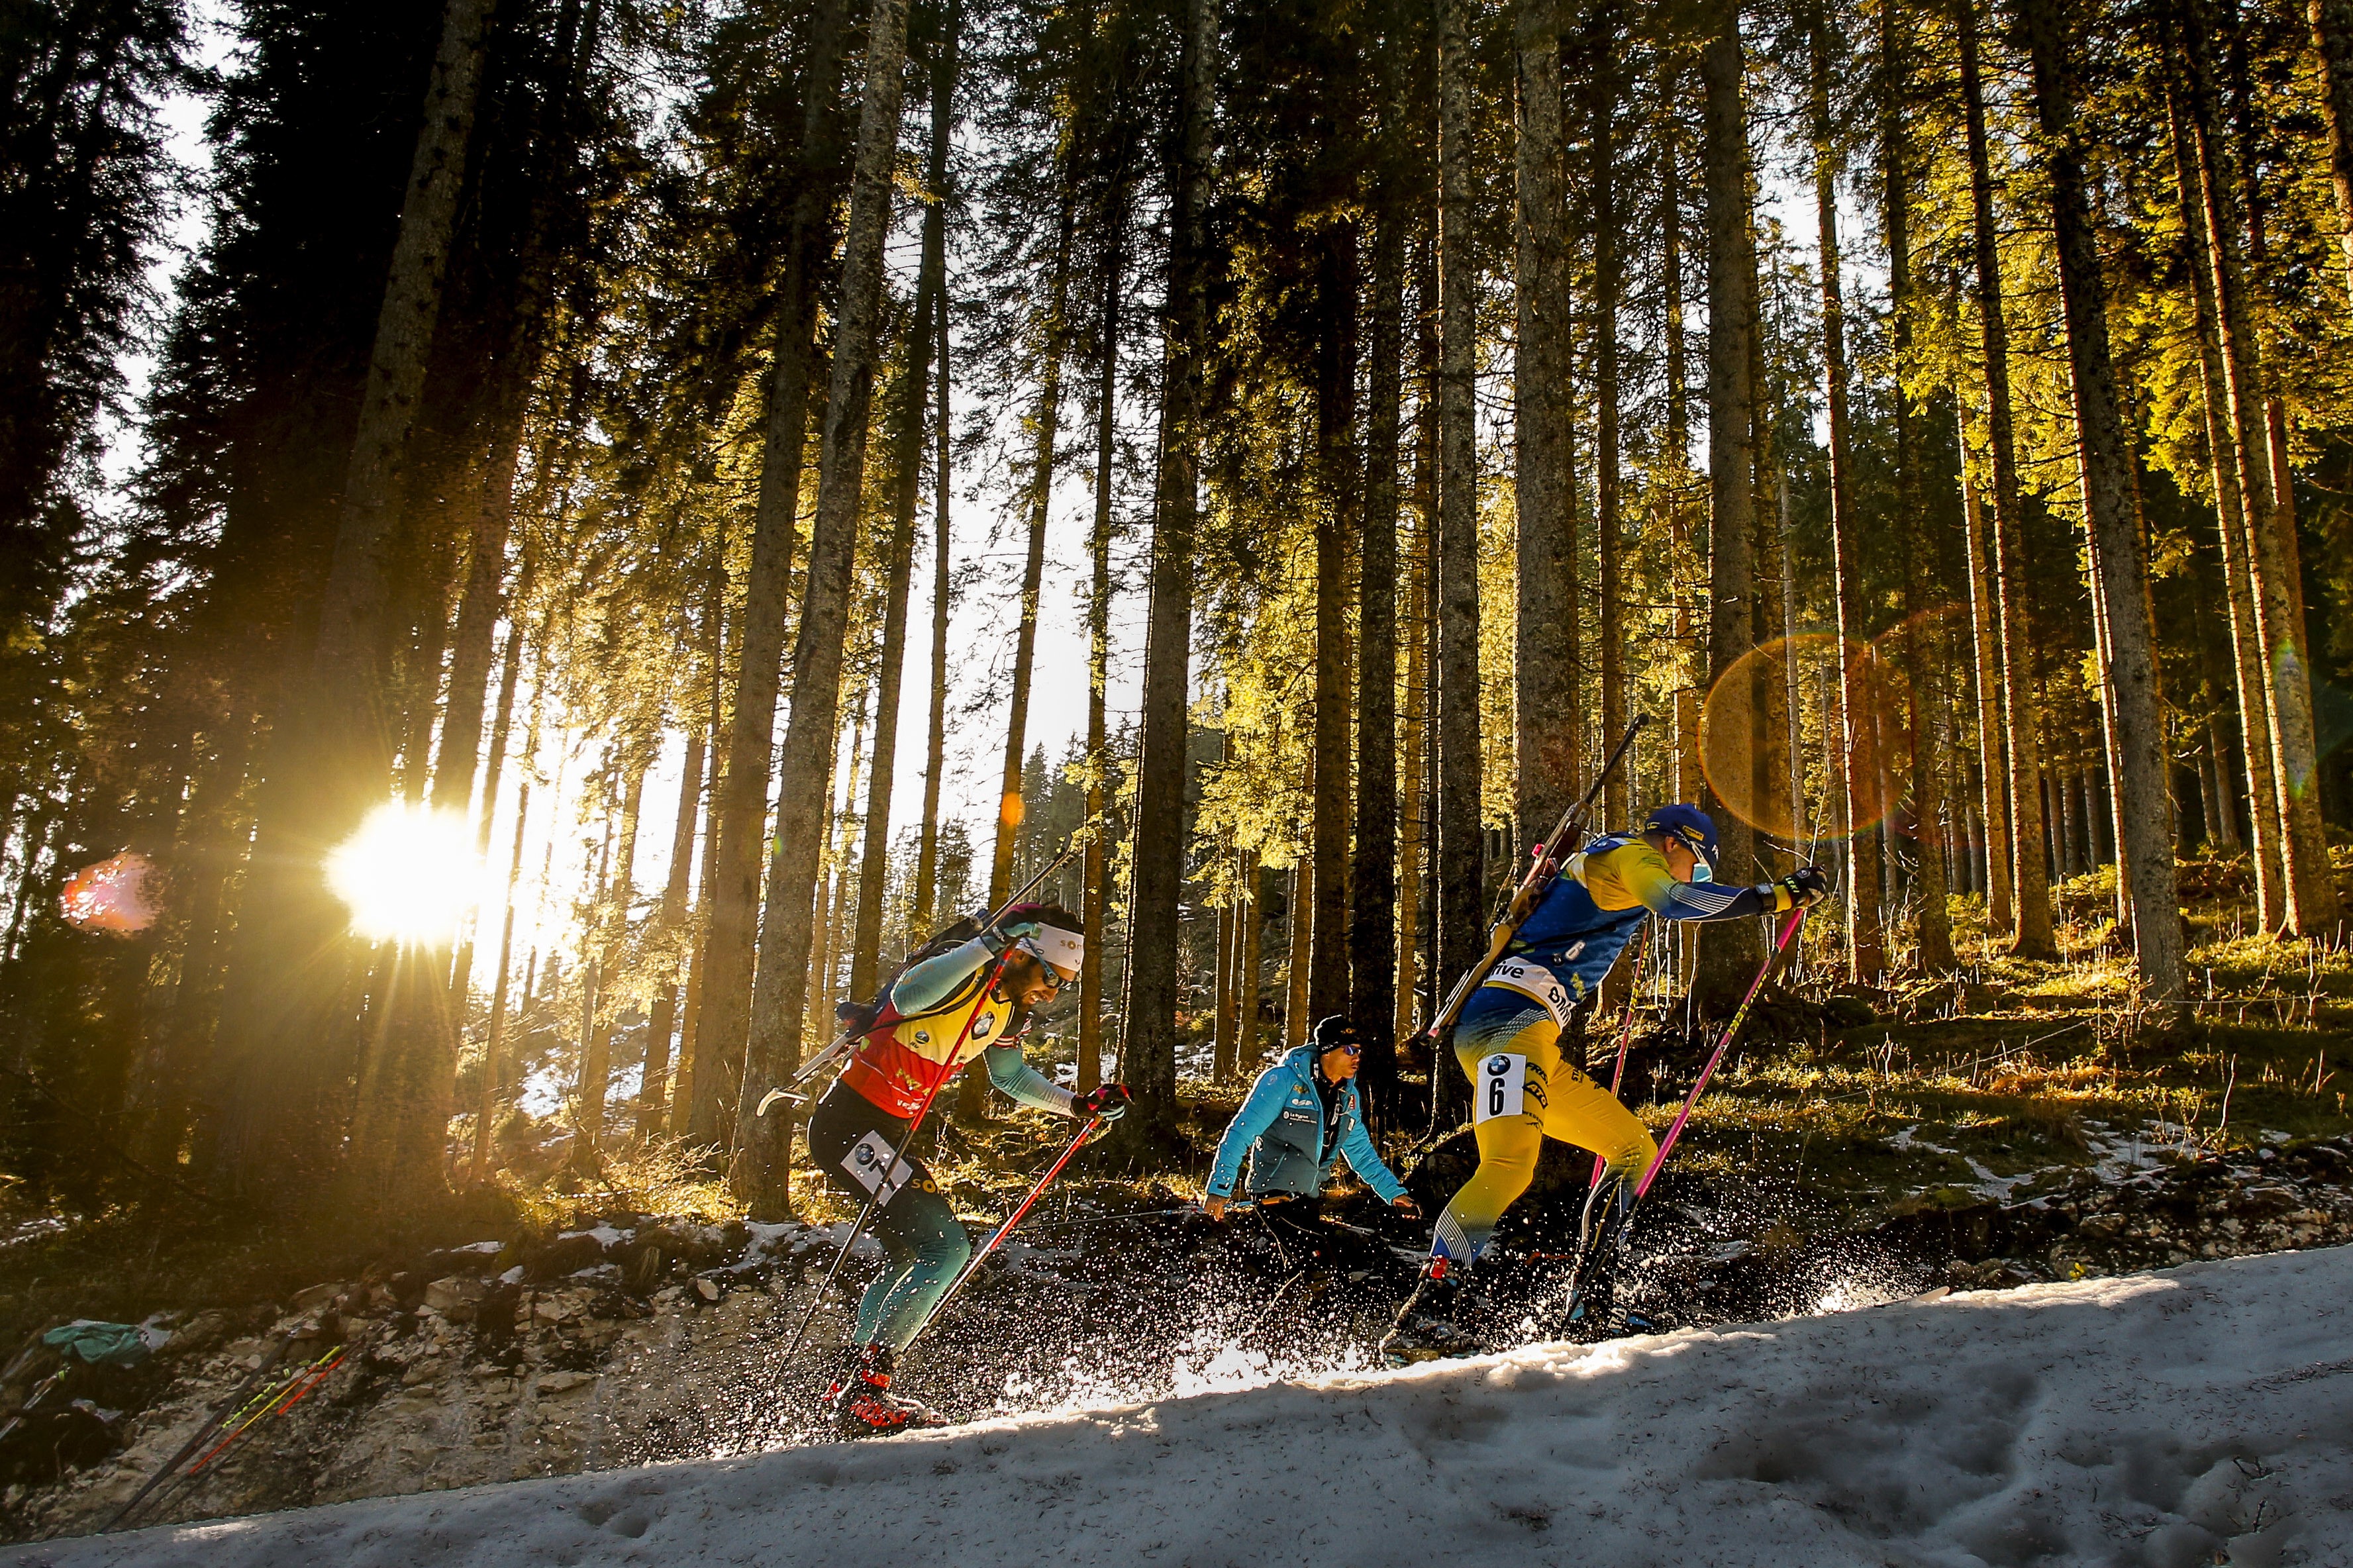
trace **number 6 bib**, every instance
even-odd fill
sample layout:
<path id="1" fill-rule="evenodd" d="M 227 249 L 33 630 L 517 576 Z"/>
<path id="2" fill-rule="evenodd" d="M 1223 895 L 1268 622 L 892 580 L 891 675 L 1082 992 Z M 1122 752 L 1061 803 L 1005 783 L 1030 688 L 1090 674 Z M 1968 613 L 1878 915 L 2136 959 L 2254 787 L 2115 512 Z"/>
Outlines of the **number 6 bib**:
<path id="1" fill-rule="evenodd" d="M 1474 1125 L 1494 1118 L 1518 1116 L 1524 1112 L 1527 1059 L 1523 1054 L 1497 1053 L 1482 1058 L 1474 1088 L 1473 1120 Z"/>

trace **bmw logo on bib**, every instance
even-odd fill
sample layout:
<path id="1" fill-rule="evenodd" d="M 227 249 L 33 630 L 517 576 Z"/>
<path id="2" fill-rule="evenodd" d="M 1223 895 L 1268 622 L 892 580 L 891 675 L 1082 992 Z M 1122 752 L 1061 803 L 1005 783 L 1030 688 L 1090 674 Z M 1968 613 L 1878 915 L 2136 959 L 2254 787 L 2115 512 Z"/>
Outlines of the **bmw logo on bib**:
<path id="1" fill-rule="evenodd" d="M 1489 1059 L 1485 1066 L 1485 1073 L 1490 1076 L 1496 1076 L 1504 1074 L 1509 1070 L 1511 1064 L 1509 1057 L 1499 1055 Z"/>

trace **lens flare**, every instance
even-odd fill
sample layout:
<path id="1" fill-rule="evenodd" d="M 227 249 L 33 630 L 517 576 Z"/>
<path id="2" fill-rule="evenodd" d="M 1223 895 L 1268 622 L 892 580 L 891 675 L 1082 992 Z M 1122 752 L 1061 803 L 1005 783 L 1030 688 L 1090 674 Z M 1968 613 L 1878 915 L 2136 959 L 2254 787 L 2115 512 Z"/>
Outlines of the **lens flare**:
<path id="1" fill-rule="evenodd" d="M 427 946 L 451 936 L 474 901 L 481 871 L 464 819 L 455 815 L 390 801 L 372 811 L 353 836 L 331 852 L 324 866 L 328 885 L 350 910 L 352 930 L 369 939 Z"/>
<path id="2" fill-rule="evenodd" d="M 1893 814 L 1901 799 L 1910 747 L 1899 679 L 1877 647 L 1842 641 L 1832 633 L 1808 633 L 1763 644 L 1742 657 L 1710 688 L 1702 710 L 1699 741 L 1701 765 L 1718 801 L 1747 825 L 1784 843 L 1803 844 L 1842 838 L 1877 825 Z M 1848 722 L 1844 705 L 1852 693 L 1853 722 Z M 1841 775 L 1852 732 L 1851 765 Z"/>
<path id="3" fill-rule="evenodd" d="M 76 871 L 59 894 L 61 918 L 80 930 L 128 937 L 143 931 L 153 923 L 156 912 L 145 884 L 153 868 L 144 857 L 133 851 L 125 851 Z"/>

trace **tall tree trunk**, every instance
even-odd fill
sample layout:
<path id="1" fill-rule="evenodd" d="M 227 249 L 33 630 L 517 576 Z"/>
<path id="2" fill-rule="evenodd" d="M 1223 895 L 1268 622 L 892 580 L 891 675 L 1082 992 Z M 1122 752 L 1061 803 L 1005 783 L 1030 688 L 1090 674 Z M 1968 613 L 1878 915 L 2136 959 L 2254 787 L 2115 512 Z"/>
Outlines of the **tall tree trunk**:
<path id="1" fill-rule="evenodd" d="M 1135 821 L 1150 828 L 1134 833 L 1124 1070 L 1140 1102 L 1131 1139 L 1159 1143 L 1175 1137 L 1176 1012 L 1186 826 L 1187 700 L 1199 448 L 1205 410 L 1202 366 L 1208 346 L 1207 208 L 1210 193 L 1209 134 L 1215 98 L 1218 11 L 1216 0 L 1186 0 L 1178 67 L 1179 129 L 1171 184 L 1168 321 L 1164 373 L 1164 405 L 1142 698 Z"/>
<path id="2" fill-rule="evenodd" d="M 1743 92 L 1744 58 L 1737 0 L 1717 0 L 1700 60 L 1705 90 L 1704 167 L 1707 206 L 1709 314 L 1708 359 L 1711 622 L 1707 658 L 1710 686 L 1722 679 L 1752 647 L 1752 561 L 1755 390 L 1751 383 L 1750 273 L 1754 263 L 1749 203 L 1749 155 Z M 1715 1009 L 1736 998 L 1762 951 L 1751 921 L 1714 925 L 1702 942 L 1696 985 L 1706 1007 Z M 1746 876 L 1754 858 L 1752 830 L 1710 784 L 1706 800 L 1717 824 L 1721 859 L 1729 878 Z M 1715 771 L 1747 776 L 1749 756 L 1718 755 Z M 1746 727 L 1727 726 L 1717 741 L 1746 752 Z"/>
<path id="3" fill-rule="evenodd" d="M 1544 837 L 1578 791 L 1580 709 L 1576 697 L 1576 523 L 1571 479 L 1570 309 L 1561 95 L 1561 14 L 1557 0 L 1516 0 L 1514 26 L 1517 66 L 1516 220 L 1514 409 L 1517 613 L 1515 623 L 1515 804 L 1518 842 L 1529 845 Z"/>
<path id="4" fill-rule="evenodd" d="M 1415 519 L 1407 569 L 1407 613 L 1401 636 L 1406 650 L 1401 760 L 1398 904 L 1399 930 L 1395 1035 L 1400 1042 L 1415 1034 L 1426 930 L 1422 918 L 1426 891 L 1424 869 L 1431 843 L 1434 814 L 1430 808 L 1434 703 L 1432 651 L 1434 612 L 1433 576 L 1437 516 L 1435 384 L 1439 353 L 1432 304 L 1436 286 L 1431 246 L 1425 229 L 1417 244 L 1415 374 L 1419 393 L 1414 432 L 1413 509 Z"/>
<path id="5" fill-rule="evenodd" d="M 1618 314 L 1624 293 L 1615 177 L 1616 147 L 1618 16 L 1613 8 L 1596 30 L 1588 105 L 1589 184 L 1593 228 L 1593 351 L 1597 404 L 1595 522 L 1598 543 L 1598 620 L 1602 746 L 1613 745 L 1628 721 L 1624 593 L 1621 578 L 1620 368 L 1619 362 Z M 1613 826 L 1630 823 L 1630 769 L 1610 774 L 1602 794 L 1605 820 Z"/>
<path id="6" fill-rule="evenodd" d="M 634 872 L 645 777 L 652 755 L 649 744 L 632 739 L 623 763 L 621 814 L 612 874 L 603 891 L 603 936 L 593 965 L 587 1015 L 588 1026 L 578 1085 L 579 1132 L 572 1158 L 582 1170 L 594 1170 L 601 1158 L 610 1079 L 609 1049 L 619 1007 L 600 984 L 619 973 L 635 892 Z"/>
<path id="7" fill-rule="evenodd" d="M 818 0 L 801 86 L 804 117 L 799 161 L 800 186 L 790 217 L 777 303 L 776 347 L 770 374 L 760 479 L 739 645 L 733 716 L 712 810 L 717 829 L 699 1029 L 702 1056 L 697 1062 L 688 1136 L 696 1143 L 718 1143 L 743 1108 L 728 1103 L 743 1079 L 754 982 L 754 952 L 781 669 L 807 426 L 807 405 L 817 353 L 813 341 L 818 311 L 818 274 L 830 244 L 842 142 L 840 96 L 847 0 Z M 878 16 L 892 1 L 878 0 Z"/>
<path id="8" fill-rule="evenodd" d="M 1819 5 L 1811 16 L 1810 99 L 1817 208 L 1829 447 L 1834 602 L 1844 724 L 1837 749 L 1841 817 L 1852 834 L 1847 857 L 1846 945 L 1850 977 L 1861 984 L 1875 980 L 1886 968 L 1875 861 L 1878 757 L 1869 742 L 1873 710 L 1867 681 L 1871 665 L 1859 655 L 1871 632 L 1861 609 L 1862 589 L 1858 544 L 1860 524 L 1852 496 L 1851 419 L 1849 415 L 1841 248 L 1835 201 L 1840 163 L 1831 104 L 1831 42 L 1826 14 Z"/>
<path id="9" fill-rule="evenodd" d="M 1353 223 L 1335 224 L 1323 235 L 1317 286 L 1320 325 L 1316 353 L 1316 495 L 1314 500 L 1315 572 L 1314 773 L 1312 783 L 1312 851 L 1316 867 L 1310 976 L 1310 1009 L 1318 1016 L 1342 1013 L 1350 1004 L 1348 853 L 1351 824 L 1350 642 L 1347 623 L 1347 571 L 1360 501 L 1355 442 L 1357 287 L 1356 231 Z"/>
<path id="10" fill-rule="evenodd" d="M 1915 877 L 1919 963 L 1933 974 L 1956 969 L 1943 855 L 1944 758 L 1939 749 L 1936 716 L 1944 712 L 1943 649 L 1932 644 L 1925 618 L 1937 602 L 1929 575 L 1935 542 L 1915 521 L 1913 547 L 1905 551 L 1906 679 L 1912 747 L 1911 783 L 1917 852 Z M 1890 257 L 1891 333 L 1897 379 L 1894 395 L 1897 513 L 1907 520 L 1923 518 L 1916 409 L 1903 379 L 1912 371 L 1913 296 L 1910 232 L 1909 65 L 1902 42 L 1903 11 L 1896 0 L 1882 0 L 1882 106 L 1883 214 Z"/>
<path id="11" fill-rule="evenodd" d="M 1097 335 L 1095 457 L 1090 553 L 1092 574 L 1087 609 L 1089 689 L 1086 740 L 1086 817 L 1082 919 L 1086 944 L 1082 962 L 1075 1089 L 1082 1094 L 1099 1086 L 1103 1036 L 1103 980 L 1109 894 L 1109 750 L 1107 695 L 1113 595 L 1112 552 L 1116 448 L 1116 412 L 1128 193 L 1124 172 L 1107 195 L 1100 221 L 1103 247 Z"/>
<path id="12" fill-rule="evenodd" d="M 911 942 L 934 916 L 939 857 L 939 810 L 945 763 L 945 712 L 948 689 L 948 637 L 952 593 L 951 553 L 952 406 L 947 312 L 943 309 L 938 321 L 935 460 L 933 536 L 934 554 L 930 684 L 923 799 L 916 877 L 911 913 Z"/>
<path id="13" fill-rule="evenodd" d="M 1372 259 L 1365 495 L 1358 595 L 1356 809 L 1351 887 L 1349 1012 L 1365 1041 L 1359 1074 L 1366 1115 L 1378 1126 L 1393 1126 L 1398 1097 L 1397 1038 L 1389 1028 L 1398 1010 L 1399 895 L 1398 868 L 1397 625 L 1404 259 L 1403 204 L 1390 203 L 1377 212 Z M 1245 973 L 1245 984 L 1255 985 L 1254 973 Z"/>
<path id="14" fill-rule="evenodd" d="M 1689 565 L 1695 543 L 1689 501 L 1692 488 L 1683 236 L 1683 168 L 1680 145 L 1682 73 L 1680 62 L 1672 58 L 1661 64 L 1658 94 L 1661 110 L 1658 146 L 1661 211 L 1661 283 L 1666 426 L 1663 483 L 1671 557 L 1671 637 L 1681 668 L 1673 697 L 1673 762 L 1671 792 L 1679 802 L 1697 802 L 1704 784 L 1697 742 L 1703 697 L 1695 582 Z"/>
<path id="15" fill-rule="evenodd" d="M 2010 932 L 2016 919 L 2009 843 L 2009 806 L 2004 754 L 2004 725 L 1999 657 L 2000 628 L 1988 565 L 1989 549 L 1980 492 L 1968 463 L 1967 413 L 1963 408 L 1962 511 L 1970 593 L 1974 689 L 1977 720 L 1988 935 Z"/>
<path id="16" fill-rule="evenodd" d="M 1064 354 L 1068 342 L 1067 319 L 1068 289 L 1075 211 L 1065 176 L 1054 257 L 1050 305 L 1039 326 L 1042 361 L 1039 402 L 1032 426 L 1033 447 L 1027 504 L 1028 544 L 1020 597 L 1014 666 L 1007 706 L 1007 737 L 988 899 L 992 909 L 1009 897 L 1026 808 L 1023 792 L 1027 721 L 1036 653 L 1037 624 L 1045 559 L 1046 532 L 1055 469 Z"/>
<path id="17" fill-rule="evenodd" d="M 2273 742 L 2272 685 L 2266 676 L 2248 559 L 2249 549 L 2237 433 L 2232 426 L 2215 284 L 2194 142 L 2179 94 L 2168 94 L 2168 115 L 2184 245 L 2199 339 L 2201 395 L 2233 658 L 2233 694 L 2245 746 L 2258 922 L 2267 931 L 2285 924 L 2287 899 L 2280 850 L 2281 826 Z"/>
<path id="18" fill-rule="evenodd" d="M 1239 1076 L 1247 1076 L 1261 1059 L 1257 1038 L 1261 1010 L 1261 942 L 1264 921 L 1261 894 L 1261 875 L 1259 851 L 1254 847 L 1242 851 L 1242 885 L 1246 895 L 1240 936 L 1240 966 L 1238 980 L 1238 1013 L 1235 1047 Z"/>
<path id="19" fill-rule="evenodd" d="M 2129 448 L 2120 413 L 2107 332 L 2105 289 L 2073 121 L 2080 84 L 2062 0 L 2025 0 L 2021 11 L 2032 68 L 2035 108 L 2042 130 L 2080 440 L 2085 512 L 2113 655 L 2107 675 L 2113 686 L 2127 838 L 2121 849 L 2135 891 L 2133 931 L 2145 1001 L 2168 1014 L 2184 995 L 2183 947 L 2175 884 L 2169 788 L 2148 605 L 2143 590 L 2146 564 L 2133 499 Z"/>
<path id="20" fill-rule="evenodd" d="M 894 786 L 898 721 L 907 637 L 915 513 L 923 460 L 930 363 L 936 317 L 944 312 L 946 182 L 961 7 L 950 0 L 932 70 L 932 127 L 916 312 L 908 338 L 892 429 L 892 530 L 885 563 L 885 613 L 849 984 L 852 999 L 869 998 L 878 984 L 884 895 L 891 857 L 890 821 Z"/>
<path id="21" fill-rule="evenodd" d="M 2307 0 L 2307 15 L 2316 55 L 2321 67 L 2319 100 L 2327 139 L 2338 222 L 2341 259 L 2347 272 L 2348 291 L 2353 293 L 2353 0 Z"/>
<path id="22" fill-rule="evenodd" d="M 1437 0 L 1440 198 L 1439 205 L 1440 357 L 1437 379 L 1438 534 L 1436 542 L 1438 684 L 1436 853 L 1433 858 L 1440 985 L 1449 986 L 1474 963 L 1482 950 L 1485 880 L 1480 720 L 1477 464 L 1474 420 L 1475 391 L 1470 66 L 1465 0 Z M 1450 1130 L 1467 1103 L 1467 1087 L 1441 1050 L 1431 1072 L 1433 1131 Z"/>
<path id="23" fill-rule="evenodd" d="M 2013 429 L 2006 324 L 1989 153 L 1978 65 L 1977 0 L 1956 0 L 1966 135 L 1971 171 L 1973 249 L 1987 394 L 1988 439 L 1994 485 L 1989 551 L 2000 628 L 2009 763 L 2010 828 L 2017 916 L 2010 952 L 2021 957 L 2056 961 L 2044 836 L 2040 755 L 2031 692 L 2034 642 L 2029 609 L 2029 585 Z"/>
<path id="24" fill-rule="evenodd" d="M 2326 935 L 2342 918 L 2316 796 L 2317 750 L 2300 615 L 2301 589 L 2286 498 L 2277 489 L 2271 412 L 2266 405 L 2262 347 L 2239 245 L 2249 231 L 2235 159 L 2221 131 L 2201 5 L 2190 5 L 2181 57 L 2188 68 L 2191 142 L 2197 154 L 2202 226 L 2212 279 L 2225 391 L 2236 442 L 2241 491 L 2251 547 L 2247 552 L 2255 620 L 2266 672 L 2275 791 L 2279 805 L 2285 930 L 2298 936 Z"/>
<path id="25" fill-rule="evenodd" d="M 665 940 L 675 940 L 683 921 L 691 879 L 695 830 L 699 819 L 706 734 L 699 721 L 688 732 L 667 878 L 657 924 Z M 667 1091 L 679 990 L 676 968 L 660 984 L 650 1009 L 636 1118 L 636 1135 L 641 1139 L 652 1136 L 663 1124 L 668 1102 Z"/>
<path id="26" fill-rule="evenodd" d="M 790 1118 L 758 1116 L 760 1099 L 798 1065 L 807 950 L 826 796 L 815 787 L 830 769 L 839 712 L 856 526 L 864 477 L 870 395 L 881 303 L 882 247 L 890 224 L 892 181 L 901 119 L 906 0 L 875 0 L 869 19 L 866 70 L 807 577 L 795 655 L 793 700 L 778 782 L 776 837 L 782 850 L 767 897 L 780 907 L 780 983 L 773 1004 L 748 1021 L 737 1006 L 707 1021 L 730 1037 L 751 1023 L 736 1111 L 737 1140 L 729 1184 L 759 1217 L 786 1211 Z"/>

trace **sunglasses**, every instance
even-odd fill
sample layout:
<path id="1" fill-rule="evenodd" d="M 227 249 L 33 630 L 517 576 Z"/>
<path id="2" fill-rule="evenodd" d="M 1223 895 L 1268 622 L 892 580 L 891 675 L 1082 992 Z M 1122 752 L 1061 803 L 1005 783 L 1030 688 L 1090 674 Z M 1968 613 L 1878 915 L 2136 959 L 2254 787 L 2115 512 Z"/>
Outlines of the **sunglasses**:
<path id="1" fill-rule="evenodd" d="M 1363 1049 L 1362 1044 L 1345 1043 L 1323 1047 L 1324 1054 L 1330 1054 L 1334 1052 L 1341 1052 L 1353 1057 L 1360 1057 Z"/>

